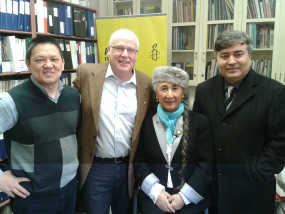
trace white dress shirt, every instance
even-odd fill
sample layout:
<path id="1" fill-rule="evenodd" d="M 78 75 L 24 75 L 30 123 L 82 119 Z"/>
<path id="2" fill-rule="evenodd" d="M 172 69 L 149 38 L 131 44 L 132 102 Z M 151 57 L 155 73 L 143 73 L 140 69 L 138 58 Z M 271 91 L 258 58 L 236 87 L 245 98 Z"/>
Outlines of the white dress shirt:
<path id="1" fill-rule="evenodd" d="M 130 149 L 131 140 L 137 109 L 136 79 L 135 70 L 130 80 L 125 82 L 121 82 L 114 74 L 112 70 L 110 64 L 107 69 L 107 70 L 103 87 L 101 105 L 100 104 L 99 123 L 99 130 L 97 138 L 96 153 L 96 157 L 106 158 L 123 157 L 128 156 Z"/>

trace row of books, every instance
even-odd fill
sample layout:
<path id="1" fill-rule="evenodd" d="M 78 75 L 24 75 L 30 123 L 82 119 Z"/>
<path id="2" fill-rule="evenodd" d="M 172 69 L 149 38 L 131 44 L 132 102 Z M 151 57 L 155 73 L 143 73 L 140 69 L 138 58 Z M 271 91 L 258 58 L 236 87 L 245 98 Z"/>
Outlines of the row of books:
<path id="1" fill-rule="evenodd" d="M 126 6 L 117 6 L 116 10 L 114 7 L 114 14 L 119 15 L 131 15 L 133 14 L 132 9 L 132 7 Z"/>
<path id="2" fill-rule="evenodd" d="M 0 34 L 0 47 L 1 45 L 0 54 L 0 72 L 19 72 L 26 71 L 28 70 L 25 63 L 26 48 L 30 40 L 30 38 L 23 39 L 15 37 L 16 36 L 1 36 Z"/>
<path id="3" fill-rule="evenodd" d="M 211 20 L 229 20 L 233 19 L 234 15 L 234 0 L 209 0 L 208 15 L 208 19 Z"/>
<path id="4" fill-rule="evenodd" d="M 172 67 L 173 66 L 180 68 L 184 70 L 188 73 L 189 77 L 189 80 L 193 80 L 194 78 L 194 65 L 192 63 L 184 62 L 186 63 L 182 62 L 174 62 L 176 63 L 172 63 Z"/>
<path id="5" fill-rule="evenodd" d="M 44 33 L 60 34 L 68 36 L 88 37 L 93 38 L 96 36 L 95 30 L 95 20 L 96 16 L 94 12 L 80 8 L 76 7 L 72 7 L 67 5 L 51 1 L 43 0 L 37 0 L 35 5 L 35 9 L 36 21 L 37 32 Z"/>
<path id="6" fill-rule="evenodd" d="M 19 72 L 28 71 L 25 62 L 25 58 L 27 46 L 31 38 L 27 38 L 23 39 L 12 36 L 3 36 L 2 38 L 0 34 L 0 43 L 1 47 L 0 52 L 0 72 Z M 98 49 L 97 48 L 96 43 L 90 42 L 69 40 L 57 39 L 58 44 L 59 44 L 65 60 L 65 69 L 76 69 L 79 64 L 87 63 L 91 63 L 98 62 L 97 56 L 99 55 L 94 51 Z"/>
<path id="7" fill-rule="evenodd" d="M 254 59 L 252 62 L 252 68 L 257 72 L 263 75 L 271 78 L 272 68 L 272 60 L 270 59 Z"/>
<path id="8" fill-rule="evenodd" d="M 212 24 L 214 25 L 209 25 L 208 28 L 208 49 L 214 49 L 214 43 L 218 35 L 222 32 L 228 30 L 233 30 L 233 25 L 231 24 Z"/>
<path id="9" fill-rule="evenodd" d="M 62 39 L 57 39 L 58 44 L 59 44 L 64 57 L 65 63 L 65 69 L 75 69 L 77 68 L 79 64 L 93 63 L 98 62 L 97 45 L 96 43 L 83 41 L 66 40 Z"/>
<path id="10" fill-rule="evenodd" d="M 21 31 L 30 32 L 31 30 L 30 15 L 30 0 L 1 0 L 0 3 L 0 29 L 6 30 Z"/>
<path id="11" fill-rule="evenodd" d="M 248 0 L 248 8 L 247 12 L 248 18 L 274 18 L 275 16 L 275 14 L 276 0 Z"/>
<path id="12" fill-rule="evenodd" d="M 247 32 L 252 41 L 253 48 L 271 48 L 273 47 L 274 35 L 274 24 L 270 23 L 261 23 L 259 24 L 251 23 L 247 25 Z"/>
<path id="13" fill-rule="evenodd" d="M 190 22 L 195 21 L 196 13 L 196 0 L 173 0 L 173 23 Z"/>
<path id="14" fill-rule="evenodd" d="M 155 13 L 159 13 L 161 12 L 161 8 L 159 6 L 151 5 L 149 6 L 141 7 L 140 10 L 140 14 L 148 14 Z"/>
<path id="15" fill-rule="evenodd" d="M 195 27 L 191 26 L 184 26 L 182 27 L 175 27 L 173 28 L 172 37 L 172 49 L 175 50 L 192 50 L 194 49 L 195 39 Z"/>
<path id="16" fill-rule="evenodd" d="M 256 72 L 268 77 L 271 78 L 272 68 L 272 60 L 270 59 L 257 58 L 252 60 L 252 67 Z M 205 79 L 209 79 L 218 74 L 218 65 L 216 59 L 211 59 L 207 64 L 206 68 Z"/>
<path id="17" fill-rule="evenodd" d="M 16 79 L 10 80 L 5 79 L 0 81 L 0 98 L 2 92 L 6 92 L 7 91 L 24 82 L 27 79 L 15 80 Z M 72 81 L 76 78 L 76 73 L 63 73 L 60 78 L 66 85 L 72 85 Z M 0 134 L 0 139 L 1 141 L 1 136 L 4 137 L 1 135 Z M 0 160 L 1 158 L 1 153 L 0 155 Z M 28 76 L 27 77 L 28 79 Z"/>
<path id="18" fill-rule="evenodd" d="M 24 80 L 1 80 L 0 83 L 0 93 L 3 92 L 7 91 L 24 82 Z"/>
<path id="19" fill-rule="evenodd" d="M 64 0 L 62 1 L 67 2 L 79 5 L 86 7 L 89 7 L 90 5 L 90 1 L 92 0 L 88 1 L 90 0 Z"/>

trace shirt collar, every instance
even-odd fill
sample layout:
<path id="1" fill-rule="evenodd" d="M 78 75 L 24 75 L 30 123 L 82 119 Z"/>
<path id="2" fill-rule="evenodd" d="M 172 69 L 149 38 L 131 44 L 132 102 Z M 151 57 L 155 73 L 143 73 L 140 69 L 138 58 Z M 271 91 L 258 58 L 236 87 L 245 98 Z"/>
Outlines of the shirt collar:
<path id="1" fill-rule="evenodd" d="M 118 80 L 119 80 L 117 76 L 114 74 L 110 65 L 110 63 L 107 68 L 107 73 L 106 71 L 105 79 L 107 79 L 111 77 L 116 78 Z M 133 74 L 130 80 L 126 81 L 124 84 L 132 83 L 133 84 L 136 86 L 136 72 L 134 68 L 133 70 Z"/>
<path id="2" fill-rule="evenodd" d="M 30 80 L 31 78 L 31 80 L 43 93 L 49 97 L 44 87 L 42 86 L 41 85 L 31 74 Z M 64 83 L 60 80 L 59 81 L 57 92 L 57 96 L 55 97 L 59 97 L 59 96 L 61 93 L 64 87 Z"/>

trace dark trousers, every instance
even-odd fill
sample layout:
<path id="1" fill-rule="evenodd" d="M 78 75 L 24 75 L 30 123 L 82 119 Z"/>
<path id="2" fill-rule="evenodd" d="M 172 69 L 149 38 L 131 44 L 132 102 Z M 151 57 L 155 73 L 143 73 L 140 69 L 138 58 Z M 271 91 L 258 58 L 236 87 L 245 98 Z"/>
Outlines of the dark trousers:
<path id="1" fill-rule="evenodd" d="M 128 178 L 127 174 L 128 170 L 128 163 L 98 163 L 94 162 L 90 170 L 83 188 L 82 195 L 83 193 L 83 202 L 88 214 L 109 214 L 109 210 L 111 206 L 112 214 L 128 214 L 130 207 L 130 202 L 128 194 Z"/>
<path id="2" fill-rule="evenodd" d="M 50 193 L 32 194 L 25 199 L 18 197 L 12 200 L 12 210 L 14 214 L 75 214 L 75 209 L 77 190 L 77 179 L 73 179 L 71 182 L 57 192 Z"/>

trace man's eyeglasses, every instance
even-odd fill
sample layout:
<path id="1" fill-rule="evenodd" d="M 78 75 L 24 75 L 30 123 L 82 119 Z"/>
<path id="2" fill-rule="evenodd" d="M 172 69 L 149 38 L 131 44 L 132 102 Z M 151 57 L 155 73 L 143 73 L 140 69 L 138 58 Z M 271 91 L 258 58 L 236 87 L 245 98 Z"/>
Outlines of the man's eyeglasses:
<path id="1" fill-rule="evenodd" d="M 41 65 L 47 64 L 49 62 L 53 64 L 57 64 L 63 59 L 59 57 L 43 58 L 45 57 L 36 57 L 31 60 L 34 61 L 36 64 Z"/>
<path id="2" fill-rule="evenodd" d="M 112 46 L 110 47 L 115 49 L 117 53 L 121 54 L 124 53 L 125 49 L 127 51 L 128 55 L 135 55 L 138 51 L 138 50 L 131 48 L 127 48 L 120 46 Z"/>

